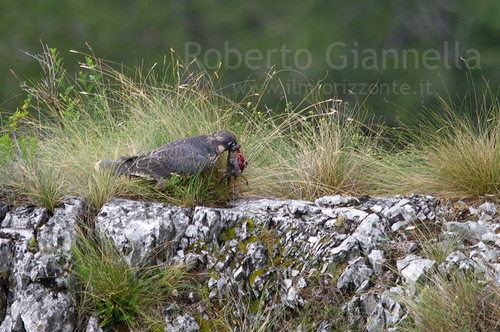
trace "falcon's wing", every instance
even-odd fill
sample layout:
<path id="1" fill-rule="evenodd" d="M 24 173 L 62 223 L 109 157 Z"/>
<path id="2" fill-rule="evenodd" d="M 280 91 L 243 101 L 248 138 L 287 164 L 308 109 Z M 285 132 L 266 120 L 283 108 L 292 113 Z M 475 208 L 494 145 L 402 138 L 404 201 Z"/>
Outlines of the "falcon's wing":
<path id="1" fill-rule="evenodd" d="M 139 156 L 136 162 L 136 167 L 151 175 L 162 177 L 170 177 L 173 172 L 181 176 L 192 175 L 203 171 L 208 163 L 210 155 L 206 150 L 183 144 L 179 145 L 166 146 L 162 149 L 151 151 L 150 155 Z"/>

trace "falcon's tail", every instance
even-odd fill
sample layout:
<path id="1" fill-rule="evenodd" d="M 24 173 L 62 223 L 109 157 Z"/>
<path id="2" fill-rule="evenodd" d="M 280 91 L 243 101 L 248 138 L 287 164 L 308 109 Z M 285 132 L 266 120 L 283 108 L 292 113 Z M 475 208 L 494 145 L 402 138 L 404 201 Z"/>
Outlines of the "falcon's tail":
<path id="1" fill-rule="evenodd" d="M 128 160 L 124 160 L 120 159 L 115 161 L 113 160 L 103 160 L 99 161 L 94 164 L 94 167 L 97 171 L 110 170 L 118 175 L 131 174 L 131 170 L 132 162 L 128 162 Z"/>

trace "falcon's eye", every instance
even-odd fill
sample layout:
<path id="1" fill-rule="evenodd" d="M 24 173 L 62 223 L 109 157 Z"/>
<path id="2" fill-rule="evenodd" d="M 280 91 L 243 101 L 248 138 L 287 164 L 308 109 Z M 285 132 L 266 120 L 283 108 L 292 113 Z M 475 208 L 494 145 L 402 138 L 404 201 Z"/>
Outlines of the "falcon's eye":
<path id="1" fill-rule="evenodd" d="M 232 151 L 234 151 L 238 149 L 239 149 L 240 145 L 235 141 L 229 141 L 227 144 L 227 148 Z"/>

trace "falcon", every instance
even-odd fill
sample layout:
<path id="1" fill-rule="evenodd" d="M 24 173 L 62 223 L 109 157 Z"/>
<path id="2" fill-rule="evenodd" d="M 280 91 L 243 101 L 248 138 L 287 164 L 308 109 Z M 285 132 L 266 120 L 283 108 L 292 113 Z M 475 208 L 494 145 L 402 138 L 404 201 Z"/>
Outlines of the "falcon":
<path id="1" fill-rule="evenodd" d="M 217 166 L 221 155 L 226 151 L 237 151 L 240 146 L 237 142 L 235 135 L 229 131 L 221 130 L 212 134 L 182 138 L 156 149 L 133 156 L 121 157 L 117 160 L 108 160 L 98 161 L 95 165 L 97 169 L 105 168 L 110 169 L 119 175 L 131 175 L 143 177 L 159 181 L 166 178 L 170 178 L 174 174 L 181 176 L 192 176 L 213 168 Z"/>

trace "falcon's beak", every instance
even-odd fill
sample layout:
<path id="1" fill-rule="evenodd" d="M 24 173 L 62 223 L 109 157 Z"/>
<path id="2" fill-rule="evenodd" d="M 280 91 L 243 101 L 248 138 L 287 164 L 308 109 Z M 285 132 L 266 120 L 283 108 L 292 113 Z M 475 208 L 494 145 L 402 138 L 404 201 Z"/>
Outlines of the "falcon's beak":
<path id="1" fill-rule="evenodd" d="M 231 148 L 231 151 L 235 151 L 239 150 L 240 146 L 241 145 L 237 144 Z"/>

